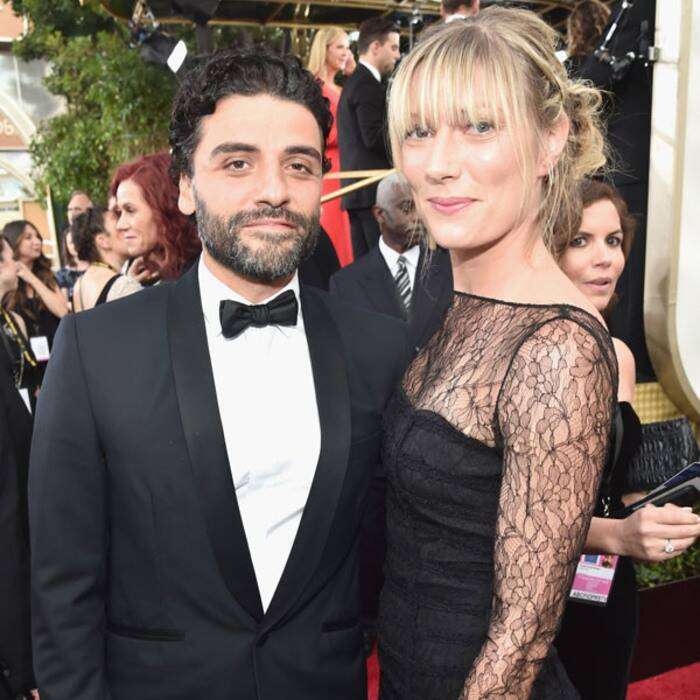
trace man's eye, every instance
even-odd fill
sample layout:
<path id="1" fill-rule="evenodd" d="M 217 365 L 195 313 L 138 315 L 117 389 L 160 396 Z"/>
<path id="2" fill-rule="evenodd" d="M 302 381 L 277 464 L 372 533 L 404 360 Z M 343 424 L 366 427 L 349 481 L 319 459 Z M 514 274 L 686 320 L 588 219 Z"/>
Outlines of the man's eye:
<path id="1" fill-rule="evenodd" d="M 312 174 L 312 170 L 309 166 L 302 162 L 293 162 L 289 165 L 294 171 L 310 174 Z"/>
<path id="2" fill-rule="evenodd" d="M 228 162 L 225 167 L 231 170 L 241 170 L 245 168 L 248 163 L 244 160 L 240 159 L 236 159 Z"/>

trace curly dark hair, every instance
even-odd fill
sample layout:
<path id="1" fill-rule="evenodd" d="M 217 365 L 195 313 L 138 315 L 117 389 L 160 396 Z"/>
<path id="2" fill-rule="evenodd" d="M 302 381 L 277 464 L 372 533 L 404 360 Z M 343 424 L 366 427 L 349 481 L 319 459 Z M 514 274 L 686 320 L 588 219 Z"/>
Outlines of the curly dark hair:
<path id="1" fill-rule="evenodd" d="M 570 56 L 589 56 L 597 48 L 611 13 L 609 8 L 600 0 L 580 0 L 573 9 L 567 20 L 567 36 L 568 52 Z"/>
<path id="2" fill-rule="evenodd" d="M 242 50 L 222 50 L 215 53 L 207 60 L 200 63 L 185 76 L 174 99 L 170 125 L 170 140 L 172 161 L 171 174 L 177 183 L 181 174 L 192 177 L 192 159 L 200 138 L 200 126 L 202 118 L 213 113 L 219 100 L 234 95 L 254 96 L 264 94 L 293 102 L 307 108 L 313 115 L 322 134 L 323 168 L 324 173 L 331 167 L 325 156 L 326 143 L 332 124 L 332 117 L 328 100 L 323 96 L 320 85 L 312 74 L 304 68 L 300 60 L 294 55 L 280 56 L 259 48 L 254 51 Z"/>
<path id="3" fill-rule="evenodd" d="M 95 243 L 96 236 L 105 232 L 104 219 L 105 210 L 98 206 L 94 206 L 75 218 L 70 226 L 70 230 L 75 248 L 79 259 L 92 263 L 101 261 L 101 256 Z"/>

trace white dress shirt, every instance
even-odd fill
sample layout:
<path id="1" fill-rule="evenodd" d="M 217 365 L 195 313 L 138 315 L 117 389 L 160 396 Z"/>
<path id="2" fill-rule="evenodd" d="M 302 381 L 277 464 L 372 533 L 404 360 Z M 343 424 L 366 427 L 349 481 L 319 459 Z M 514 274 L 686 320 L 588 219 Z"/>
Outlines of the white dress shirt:
<path id="1" fill-rule="evenodd" d="M 445 24 L 446 24 L 456 20 L 463 20 L 467 18 L 467 15 L 465 15 L 458 13 L 453 13 L 455 14 L 447 15 L 444 20 Z"/>
<path id="2" fill-rule="evenodd" d="M 381 76 L 377 68 L 363 59 L 360 59 L 358 62 L 367 68 L 375 78 L 377 81 L 381 83 Z"/>
<path id="3" fill-rule="evenodd" d="M 391 248 L 384 242 L 383 237 L 379 238 L 379 250 L 388 266 L 392 276 L 395 279 L 398 272 L 398 260 L 401 255 L 406 259 L 406 266 L 411 286 L 412 293 L 415 285 L 416 273 L 420 256 L 420 245 L 415 245 L 401 254 Z"/>
<path id="4" fill-rule="evenodd" d="M 311 361 L 300 307 L 296 326 L 251 327 L 232 340 L 222 336 L 219 312 L 220 301 L 226 299 L 251 304 L 215 277 L 201 258 L 198 271 L 202 306 L 219 410 L 235 491 L 264 610 L 268 608 L 288 559 L 308 497 L 320 453 L 321 433 Z M 292 281 L 266 302 L 291 288 L 300 303 L 298 278 L 296 274 Z"/>

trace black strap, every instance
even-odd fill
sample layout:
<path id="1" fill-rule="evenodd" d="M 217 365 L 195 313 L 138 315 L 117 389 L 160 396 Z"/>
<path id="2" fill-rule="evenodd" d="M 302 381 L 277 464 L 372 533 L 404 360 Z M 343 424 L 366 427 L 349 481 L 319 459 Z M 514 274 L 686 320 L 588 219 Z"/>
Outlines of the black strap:
<path id="1" fill-rule="evenodd" d="M 113 285 L 121 276 L 120 274 L 116 274 L 109 279 L 103 288 L 98 297 L 95 303 L 95 306 L 100 305 L 106 302 L 108 294 L 110 290 Z"/>

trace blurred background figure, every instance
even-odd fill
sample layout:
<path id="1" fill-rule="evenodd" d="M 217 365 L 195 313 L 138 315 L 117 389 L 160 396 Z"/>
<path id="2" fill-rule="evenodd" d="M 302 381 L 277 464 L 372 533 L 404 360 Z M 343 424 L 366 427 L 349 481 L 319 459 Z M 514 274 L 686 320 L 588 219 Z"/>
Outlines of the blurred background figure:
<path id="1" fill-rule="evenodd" d="M 605 114 L 613 167 L 612 182 L 637 220 L 636 238 L 637 243 L 631 253 L 618 287 L 620 299 L 610 317 L 611 332 L 629 346 L 636 360 L 638 382 L 653 381 L 655 376 L 646 346 L 643 321 L 647 206 L 651 127 L 652 67 L 647 59 L 649 46 L 654 34 L 655 0 L 635 0 L 634 4 L 617 2 L 612 5 L 609 20 L 602 33 L 603 39 L 582 64 L 577 77 L 588 80 L 607 93 Z M 603 43 L 614 23 L 617 27 L 603 49 Z"/>
<path id="2" fill-rule="evenodd" d="M 18 286 L 16 290 L 8 294 L 7 308 L 17 313 L 24 321 L 30 342 L 43 345 L 43 341 L 34 339 L 45 338 L 50 351 L 59 321 L 68 311 L 68 305 L 55 280 L 49 259 L 42 252 L 42 238 L 34 225 L 25 220 L 16 220 L 4 225 L 3 234 L 12 249 L 14 258 L 17 262 Z M 49 358 L 43 353 L 38 352 L 35 346 L 35 353 L 41 362 Z"/>
<path id="3" fill-rule="evenodd" d="M 120 270 L 129 257 L 124 237 L 117 231 L 115 213 L 98 207 L 93 207 L 74 219 L 71 225 L 71 230 L 79 257 L 89 263 L 87 270 L 76 284 L 75 289 L 73 311 L 82 311 L 139 291 L 142 287 L 136 280 L 129 276 L 121 274 Z"/>
<path id="4" fill-rule="evenodd" d="M 110 196 L 116 197 L 116 206 L 118 211 L 117 230 L 123 236 L 131 262 L 127 268 L 128 272 L 144 285 L 153 284 L 160 280 L 178 279 L 195 261 L 201 250 L 201 244 L 197 235 L 195 223 L 179 211 L 178 204 L 179 190 L 170 176 L 170 156 L 164 152 L 143 156 L 119 167 L 114 174 L 110 188 Z"/>
<path id="5" fill-rule="evenodd" d="M 566 27 L 567 55 L 566 67 L 572 78 L 579 75 L 583 64 L 594 52 L 601 43 L 604 31 L 610 17 L 610 8 L 600 0 L 581 0 L 576 3 L 568 18 Z"/>
<path id="6" fill-rule="evenodd" d="M 625 700 L 638 626 L 638 597 L 632 560 L 661 561 L 676 557 L 692 545 L 700 533 L 697 516 L 674 505 L 658 508 L 648 506 L 623 519 L 608 517 L 626 504 L 638 500 L 643 494 L 629 493 L 628 485 L 641 459 L 642 427 L 632 405 L 635 388 L 635 361 L 630 349 L 619 339 L 613 338 L 619 369 L 616 454 L 606 467 L 598 500 L 584 549 L 587 553 L 619 555 L 608 602 L 605 606 L 597 606 L 578 601 L 568 601 L 555 645 L 569 677 L 584 700 L 610 699 Z M 603 316 L 608 318 L 617 301 L 615 288 L 632 248 L 636 223 L 620 194 L 610 184 L 588 180 L 581 188 L 582 211 L 579 224 L 559 258 L 560 267 Z M 667 540 L 673 544 L 673 552 L 663 551 Z"/>
<path id="7" fill-rule="evenodd" d="M 72 303 L 73 288 L 77 280 L 87 268 L 88 263 L 79 259 L 77 253 L 73 240 L 69 225 L 63 232 L 61 239 L 61 258 L 63 265 L 55 274 L 56 281 L 59 287 L 63 292 L 69 304 Z"/>
<path id="8" fill-rule="evenodd" d="M 348 303 L 402 319 L 409 325 L 411 342 L 415 347 L 439 327 L 442 313 L 450 303 L 452 292 L 452 273 L 448 254 L 440 248 L 429 252 L 424 244 L 422 229 L 417 217 L 411 192 L 405 179 L 396 172 L 381 180 L 377 189 L 376 202 L 372 211 L 381 232 L 379 243 L 348 267 L 336 273 L 331 280 L 331 292 Z"/>
<path id="9" fill-rule="evenodd" d="M 455 20 L 463 19 L 477 14 L 479 10 L 480 0 L 442 0 L 440 4 L 440 13 L 446 24 Z"/>
<path id="10" fill-rule="evenodd" d="M 17 389 L 23 392 L 26 403 L 33 406 L 35 401 L 35 395 L 39 380 L 38 375 L 37 362 L 28 341 L 26 325 L 23 319 L 20 315 L 6 307 L 6 299 L 17 290 L 19 279 L 17 275 L 17 264 L 14 258 L 12 248 L 4 237 L 0 235 L 0 353 L 3 367 L 9 367 Z"/>
<path id="11" fill-rule="evenodd" d="M 360 63 L 346 82 L 338 103 L 338 141 L 340 150 L 341 168 L 344 172 L 373 169 L 385 169 L 390 167 L 386 136 L 386 88 L 381 79 L 392 73 L 400 56 L 398 26 L 388 17 L 373 17 L 361 23 L 357 45 Z M 356 259 L 377 244 L 380 233 L 371 209 L 375 202 L 377 184 L 356 190 L 342 198 L 342 208 L 348 212 L 351 229 L 353 255 Z M 342 184 L 351 184 L 353 180 L 345 180 Z"/>
<path id="12" fill-rule="evenodd" d="M 79 215 L 83 213 L 93 206 L 93 202 L 91 196 L 84 192 L 79 190 L 76 190 L 71 193 L 67 209 L 67 216 L 69 224 Z"/>
<path id="13" fill-rule="evenodd" d="M 17 391 L 13 377 L 15 370 L 13 361 L 0 349 L 0 551 L 2 555 L 2 574 L 0 578 L 0 700 L 16 700 L 30 696 L 30 691 L 36 687 L 33 673 L 30 625 L 30 593 L 29 584 L 30 566 L 27 503 L 27 482 L 32 423 L 30 414 Z M 4 250 L 0 267 L 0 286 L 5 282 L 6 254 Z"/>
<path id="14" fill-rule="evenodd" d="M 339 73 L 351 75 L 356 66 L 351 50 L 347 33 L 339 27 L 330 27 L 317 30 L 312 43 L 307 69 L 321 81 L 323 94 L 329 100 L 333 123 L 326 145 L 326 157 L 331 163 L 330 172 L 338 172 L 340 168 L 340 157 L 338 147 L 337 112 L 341 89 L 334 81 Z M 352 262 L 353 258 L 349 219 L 347 213 L 341 209 L 340 197 L 323 204 L 321 208 L 321 225 L 333 243 L 340 265 L 344 266 Z M 340 181 L 324 179 L 322 194 L 328 194 L 340 188 Z"/>

